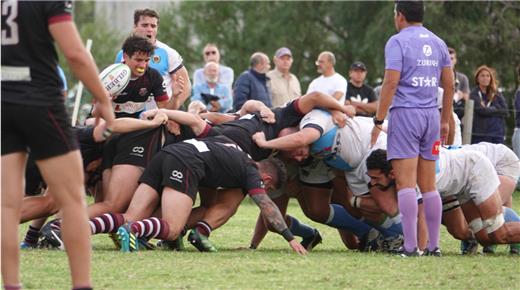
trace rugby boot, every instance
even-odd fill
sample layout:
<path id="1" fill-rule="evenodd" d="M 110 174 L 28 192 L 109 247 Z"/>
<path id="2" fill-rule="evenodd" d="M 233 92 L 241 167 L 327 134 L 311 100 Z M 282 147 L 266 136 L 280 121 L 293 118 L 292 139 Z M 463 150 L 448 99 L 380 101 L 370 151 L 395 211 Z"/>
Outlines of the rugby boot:
<path id="1" fill-rule="evenodd" d="M 379 231 L 374 228 L 372 228 L 368 233 L 359 239 L 359 251 L 364 252 L 377 251 L 381 249 L 381 235 Z"/>
<path id="2" fill-rule="evenodd" d="M 203 252 L 217 252 L 217 250 L 212 244 L 210 240 L 206 236 L 199 233 L 197 229 L 192 229 L 189 234 L 188 237 L 188 241 L 200 251 Z"/>
<path id="3" fill-rule="evenodd" d="M 185 249 L 184 243 L 183 240 L 183 236 L 179 236 L 178 238 L 172 241 L 166 240 L 162 240 L 158 241 L 157 246 L 159 248 L 175 251 L 184 251 Z"/>
<path id="4" fill-rule="evenodd" d="M 58 249 L 63 250 L 65 249 L 64 244 L 61 238 L 61 231 L 59 227 L 52 224 L 57 220 L 54 220 L 44 225 L 40 231 L 43 240 L 45 240 L 47 245 Z"/>
<path id="5" fill-rule="evenodd" d="M 22 250 L 33 249 L 37 248 L 38 244 L 39 243 L 33 244 L 31 244 L 24 241 L 23 240 L 20 244 L 20 249 Z"/>
<path id="6" fill-rule="evenodd" d="M 137 239 L 139 246 L 140 249 L 149 250 L 154 250 L 156 249 L 156 245 L 153 244 L 148 240 L 144 238 L 139 238 Z"/>
<path id="7" fill-rule="evenodd" d="M 494 254 L 496 250 L 497 245 L 489 245 L 491 246 L 487 246 L 483 247 L 483 253 L 488 254 Z"/>
<path id="8" fill-rule="evenodd" d="M 461 254 L 464 255 L 473 255 L 477 254 L 478 250 L 478 243 L 476 240 L 472 239 L 468 240 L 463 240 L 462 239 L 460 249 L 461 247 Z"/>
<path id="9" fill-rule="evenodd" d="M 409 252 L 404 249 L 404 247 L 403 246 L 399 252 L 400 257 L 418 257 L 422 255 L 422 254 L 416 247 L 413 251 Z"/>
<path id="10" fill-rule="evenodd" d="M 440 250 L 437 246 L 435 249 L 431 250 L 430 250 L 426 248 L 423 255 L 426 256 L 430 256 L 441 257 L 442 255 Z"/>
<path id="11" fill-rule="evenodd" d="M 509 253 L 512 255 L 520 255 L 520 243 L 515 243 L 517 244 L 510 244 L 510 249 Z"/>
<path id="12" fill-rule="evenodd" d="M 139 250 L 139 244 L 136 237 L 134 233 L 131 232 L 131 224 L 129 223 L 118 228 L 117 232 L 117 236 L 121 246 L 120 251 L 123 252 L 135 252 Z"/>
<path id="13" fill-rule="evenodd" d="M 118 238 L 118 237 L 117 233 L 109 233 L 108 235 L 111 240 L 116 248 L 116 249 L 120 250 L 121 248 L 121 244 Z"/>
<path id="14" fill-rule="evenodd" d="M 309 237 L 303 238 L 300 244 L 308 251 L 310 251 L 317 245 L 322 242 L 322 237 L 320 233 L 317 229 L 314 229 L 314 233 L 313 235 Z"/>
<path id="15" fill-rule="evenodd" d="M 403 245 L 404 239 L 402 235 L 397 235 L 399 236 L 394 236 L 383 238 L 381 244 L 381 249 L 383 252 L 394 253 L 398 253 L 402 247 Z"/>

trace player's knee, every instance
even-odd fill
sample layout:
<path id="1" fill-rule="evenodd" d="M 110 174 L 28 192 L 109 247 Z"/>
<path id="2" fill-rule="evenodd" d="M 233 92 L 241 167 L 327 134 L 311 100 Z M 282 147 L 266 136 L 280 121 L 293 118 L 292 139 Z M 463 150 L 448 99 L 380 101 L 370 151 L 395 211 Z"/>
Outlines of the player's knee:
<path id="1" fill-rule="evenodd" d="M 486 231 L 491 238 L 491 239 L 497 243 L 502 244 L 507 243 L 508 233 L 508 229 L 504 226 L 505 222 L 503 214 L 502 213 L 492 218 L 487 219 L 483 221 L 483 224 Z"/>

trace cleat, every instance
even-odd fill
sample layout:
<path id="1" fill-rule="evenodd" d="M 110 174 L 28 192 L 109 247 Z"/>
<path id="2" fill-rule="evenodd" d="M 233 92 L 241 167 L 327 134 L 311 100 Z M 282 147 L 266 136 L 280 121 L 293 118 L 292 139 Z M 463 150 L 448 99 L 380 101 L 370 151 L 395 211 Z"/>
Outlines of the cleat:
<path id="1" fill-rule="evenodd" d="M 322 237 L 320 233 L 317 229 L 314 229 L 314 233 L 311 237 L 303 238 L 300 244 L 308 251 L 310 251 L 317 245 L 322 242 Z"/>
<path id="2" fill-rule="evenodd" d="M 416 247 L 413 251 L 409 252 L 404 249 L 404 247 L 402 247 L 398 254 L 399 254 L 400 257 L 417 257 L 422 256 L 423 252 L 422 254 Z"/>
<path id="3" fill-rule="evenodd" d="M 490 254 L 494 254 L 496 250 L 497 245 L 489 245 L 491 246 L 487 246 L 483 247 L 483 253 Z"/>
<path id="4" fill-rule="evenodd" d="M 441 257 L 442 255 L 440 250 L 437 246 L 436 248 L 432 250 L 426 249 L 425 250 L 423 255 L 426 256 L 430 256 Z"/>
<path id="5" fill-rule="evenodd" d="M 394 253 L 398 253 L 401 249 L 403 245 L 404 239 L 402 235 L 397 235 L 399 236 L 389 237 L 383 238 L 382 242 L 381 243 L 381 249 L 383 252 Z"/>
<path id="6" fill-rule="evenodd" d="M 135 252 L 139 250 L 139 244 L 136 237 L 134 233 L 131 232 L 130 227 L 130 223 L 128 223 L 118 228 L 117 232 L 117 236 L 119 241 L 121 245 L 120 251 L 123 252 Z"/>
<path id="7" fill-rule="evenodd" d="M 460 249 L 461 247 L 461 254 L 464 255 L 473 255 L 477 254 L 478 250 L 478 243 L 476 240 L 470 239 L 472 240 L 463 240 L 462 239 Z"/>
<path id="8" fill-rule="evenodd" d="M 179 236 L 178 238 L 172 241 L 168 240 L 162 240 L 158 241 L 157 246 L 159 248 L 161 248 L 167 250 L 180 251 L 184 251 L 185 249 L 184 244 L 182 238 L 182 236 Z"/>
<path id="9" fill-rule="evenodd" d="M 34 244 L 27 243 L 24 241 L 23 240 L 20 244 L 20 249 L 23 250 L 34 249 L 38 247 L 38 243 Z"/>
<path id="10" fill-rule="evenodd" d="M 359 248 L 358 248 L 360 252 L 364 252 L 377 251 L 381 249 L 381 236 L 379 231 L 373 228 L 364 236 L 360 238 L 359 243 Z"/>
<path id="11" fill-rule="evenodd" d="M 156 245 L 152 244 L 149 240 L 143 238 L 139 238 L 137 239 L 139 246 L 140 249 L 149 250 L 154 250 L 156 249 Z"/>
<path id="12" fill-rule="evenodd" d="M 520 255 L 520 243 L 516 243 L 514 244 L 510 244 L 510 249 L 509 253 L 512 255 Z"/>
<path id="13" fill-rule="evenodd" d="M 113 243 L 116 248 L 116 249 L 120 250 L 121 248 L 121 244 L 118 238 L 118 237 L 117 233 L 109 233 L 108 235 L 110 239 L 111 239 Z"/>
<path id="14" fill-rule="evenodd" d="M 192 229 L 189 234 L 188 237 L 188 241 L 200 251 L 203 252 L 217 252 L 217 250 L 212 244 L 210 240 L 205 236 L 199 233 L 197 229 Z"/>
<path id="15" fill-rule="evenodd" d="M 53 225 L 53 220 L 42 227 L 41 232 L 40 230 L 41 235 L 46 242 L 47 243 L 43 243 L 48 247 L 56 248 L 61 250 L 65 250 L 64 244 L 61 238 L 61 232 L 59 228 L 54 228 Z"/>

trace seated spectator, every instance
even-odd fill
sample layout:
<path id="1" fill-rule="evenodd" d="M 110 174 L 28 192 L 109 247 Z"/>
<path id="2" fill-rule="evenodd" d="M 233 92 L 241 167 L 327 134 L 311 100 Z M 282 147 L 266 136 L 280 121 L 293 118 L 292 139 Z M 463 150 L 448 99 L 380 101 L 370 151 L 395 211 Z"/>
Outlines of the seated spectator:
<path id="1" fill-rule="evenodd" d="M 273 59 L 274 60 L 275 68 L 267 73 L 269 79 L 268 86 L 271 91 L 273 108 L 283 106 L 288 102 L 296 98 L 301 96 L 301 88 L 297 77 L 293 74 L 290 71 L 293 61 L 292 54 L 289 48 L 283 47 L 277 50 Z"/>
<path id="2" fill-rule="evenodd" d="M 208 43 L 204 48 L 203 53 L 204 63 L 213 62 L 219 64 L 219 83 L 227 87 L 230 92 L 231 92 L 233 80 L 234 80 L 234 73 L 233 69 L 227 66 L 220 64 L 220 60 L 221 56 L 218 48 L 216 44 L 212 43 Z M 204 71 L 204 67 L 195 70 L 193 77 L 194 86 L 205 82 Z"/>
<path id="3" fill-rule="evenodd" d="M 506 102 L 503 96 L 497 90 L 498 84 L 494 69 L 484 65 L 479 67 L 476 71 L 475 76 L 476 87 L 470 92 L 470 99 L 474 100 L 474 110 L 472 136 L 472 144 L 481 142 L 500 143 L 504 143 L 505 135 L 505 118 L 508 114 L 508 110 Z"/>
<path id="4" fill-rule="evenodd" d="M 232 107 L 232 100 L 230 92 L 227 86 L 218 82 L 219 78 L 219 65 L 215 62 L 208 62 L 204 67 L 204 74 L 205 82 L 194 85 L 193 94 L 190 101 L 200 101 L 206 105 L 208 111 L 215 112 L 221 112 L 223 113 L 229 111 Z"/>
<path id="5" fill-rule="evenodd" d="M 266 75 L 270 68 L 270 62 L 268 56 L 261 52 L 255 52 L 250 59 L 250 69 L 242 73 L 236 81 L 233 93 L 233 107 L 235 111 L 238 111 L 247 100 L 257 100 L 263 102 L 268 108 L 272 107 L 271 97 L 267 85 L 267 81 L 268 79 Z"/>
<path id="6" fill-rule="evenodd" d="M 349 80 L 347 88 L 346 104 L 353 105 L 356 109 L 356 116 L 374 116 L 377 109 L 378 104 L 378 100 L 372 87 L 365 84 L 365 80 L 367 75 L 367 69 L 364 63 L 359 61 L 355 61 L 351 66 L 349 72 Z"/>

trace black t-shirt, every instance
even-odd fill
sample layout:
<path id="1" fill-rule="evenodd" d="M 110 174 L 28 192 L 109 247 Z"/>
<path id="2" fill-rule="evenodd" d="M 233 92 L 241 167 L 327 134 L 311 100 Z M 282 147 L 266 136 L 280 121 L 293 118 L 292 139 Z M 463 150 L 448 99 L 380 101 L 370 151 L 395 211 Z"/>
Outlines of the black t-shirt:
<path id="1" fill-rule="evenodd" d="M 242 188 L 244 192 L 252 195 L 261 193 L 265 193 L 264 185 L 255 163 L 232 141 L 224 136 L 215 136 L 206 138 L 202 140 L 191 139 L 164 147 L 162 150 L 178 157 L 186 157 L 181 159 L 187 167 L 190 167 L 191 159 L 200 159 L 205 165 L 205 173 L 203 178 L 199 181 L 199 185 L 210 188 L 224 187 L 227 188 Z"/>
<path id="2" fill-rule="evenodd" d="M 164 81 L 162 77 L 158 71 L 152 68 L 148 67 L 143 76 L 129 82 L 127 86 L 120 95 L 113 99 L 114 110 L 116 118 L 127 117 L 139 118 L 139 114 L 145 110 L 145 105 L 149 98 L 152 97 L 157 101 L 163 101 L 168 100 L 168 96 L 166 92 Z"/>
<path id="3" fill-rule="evenodd" d="M 363 85 L 363 86 L 359 88 L 355 86 L 350 82 L 348 82 L 346 100 L 367 103 L 369 103 L 377 101 L 377 98 L 374 91 L 371 87 L 364 84 Z M 362 116 L 366 116 L 366 115 L 360 112 L 359 112 L 355 115 Z"/>
<path id="4" fill-rule="evenodd" d="M 63 96 L 61 92 L 63 85 L 57 71 L 58 59 L 53 39 L 47 27 L 51 24 L 67 21 L 72 21 L 72 1 L 50 1 L 46 2 L 26 1 L 1 1 L 2 15 L 2 55 L 1 59 L 2 73 L 2 82 L 1 86 L 2 102 L 6 102 L 27 105 L 48 106 L 54 104 L 60 104 L 64 102 Z"/>
<path id="5" fill-rule="evenodd" d="M 258 161 L 269 157 L 272 152 L 272 149 L 265 149 L 258 147 L 252 139 L 252 135 L 263 130 L 267 140 L 277 138 L 281 130 L 288 127 L 297 126 L 301 120 L 304 114 L 301 113 L 298 106 L 298 98 L 288 104 L 284 107 L 273 108 L 272 110 L 275 115 L 276 121 L 274 124 L 269 124 L 264 122 L 258 113 L 243 115 L 240 119 L 233 121 L 224 123 L 215 127 L 220 133 L 226 136 L 240 146 L 242 150 L 249 154 L 253 160 Z"/>

